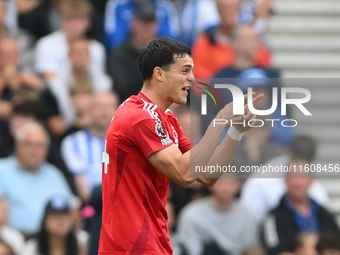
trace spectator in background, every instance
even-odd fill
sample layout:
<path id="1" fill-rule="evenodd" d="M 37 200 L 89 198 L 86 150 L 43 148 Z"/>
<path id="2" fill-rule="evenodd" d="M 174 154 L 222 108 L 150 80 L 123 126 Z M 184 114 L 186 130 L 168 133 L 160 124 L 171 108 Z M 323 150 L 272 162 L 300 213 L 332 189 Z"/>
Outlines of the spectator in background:
<path id="1" fill-rule="evenodd" d="M 261 220 L 263 220 L 269 211 L 278 205 L 282 196 L 283 196 L 286 190 L 285 177 L 285 172 L 281 172 L 277 173 L 265 175 L 261 173 L 256 173 L 250 176 L 243 186 L 241 194 L 241 202 L 248 208 Z M 294 139 L 290 145 L 289 150 L 286 154 L 277 157 L 267 162 L 265 165 L 278 166 L 288 166 L 292 160 L 307 160 L 308 162 L 312 162 L 315 156 L 316 148 L 316 144 L 315 140 L 307 136 L 299 135 L 294 138 Z M 328 195 L 325 189 L 318 180 L 314 180 L 310 186 L 308 193 L 312 199 L 314 199 L 319 205 L 326 205 L 328 201 Z M 273 177 L 271 178 L 262 178 L 264 177 Z"/>
<path id="2" fill-rule="evenodd" d="M 16 155 L 0 160 L 0 191 L 8 200 L 10 204 L 9 213 L 9 222 L 12 227 L 23 232 L 27 235 L 34 234 L 39 230 L 39 226 L 42 219 L 45 205 L 52 196 L 61 195 L 66 197 L 71 200 L 73 197 L 65 179 L 57 168 L 45 162 L 49 144 L 49 137 L 46 131 L 41 125 L 34 123 L 29 123 L 20 128 L 17 132 L 16 137 Z"/>
<path id="3" fill-rule="evenodd" d="M 36 89 L 41 89 L 43 85 L 42 81 L 35 75 L 20 69 L 21 53 L 20 47 L 19 43 L 17 39 L 12 37 L 5 37 L 0 40 L 0 65 L 1 73 L 0 75 L 2 86 L 8 85 L 10 89 L 15 90 L 23 84 Z"/>
<path id="4" fill-rule="evenodd" d="M 295 250 L 294 251 L 294 255 L 318 255 L 318 253 L 316 249 L 316 247 L 318 240 L 318 236 L 316 233 L 310 232 L 305 232 L 307 233 L 302 233 L 298 235 L 296 242 Z"/>
<path id="5" fill-rule="evenodd" d="M 14 251 L 11 246 L 4 242 L 0 239 L 0 254 L 3 255 L 17 255 Z"/>
<path id="6" fill-rule="evenodd" d="M 9 120 L 9 127 L 3 130 L 0 134 L 0 158 L 8 157 L 12 154 L 14 154 L 15 148 L 15 138 L 19 129 L 23 126 L 29 123 L 44 123 L 45 117 L 44 105 L 37 101 L 26 101 L 28 102 L 17 103 L 13 108 L 11 116 Z M 66 179 L 71 189 L 75 194 L 75 189 L 73 177 L 68 170 L 62 158 L 60 153 L 59 142 L 51 135 L 51 141 L 46 160 L 51 164 L 55 166 L 62 172 Z"/>
<path id="7" fill-rule="evenodd" d="M 185 43 L 191 47 L 193 43 L 201 33 L 210 28 L 218 25 L 220 20 L 216 5 L 215 0 L 184 0 L 180 2 L 179 12 L 181 31 L 181 41 Z"/>
<path id="8" fill-rule="evenodd" d="M 232 32 L 230 34 L 230 42 L 234 51 L 234 56 L 230 65 L 223 66 L 215 75 L 216 78 L 233 78 L 242 77 L 242 74 L 246 72 L 255 68 L 258 69 L 263 70 L 269 78 L 278 78 L 279 76 L 277 72 L 271 69 L 258 65 L 254 60 L 259 50 L 260 44 L 254 28 L 248 25 L 239 25 L 234 27 Z"/>
<path id="9" fill-rule="evenodd" d="M 8 222 L 8 205 L 9 207 L 7 200 L 3 197 L 1 193 L 0 194 L 0 247 L 4 248 L 1 245 L 1 240 L 5 241 L 13 250 L 15 250 L 16 254 L 22 254 L 24 243 L 24 238 L 21 234 L 21 233 L 14 229 L 9 226 L 7 220 Z M 0 249 L 0 254 L 3 254 L 1 248 Z"/>
<path id="10" fill-rule="evenodd" d="M 92 9 L 90 14 L 91 24 L 86 34 L 87 37 L 102 42 L 103 40 L 103 14 L 97 10 L 95 3 L 91 1 L 94 6 Z M 51 32 L 54 32 L 61 29 L 60 18 L 61 20 L 61 15 L 60 10 L 63 2 L 68 1 L 66 0 L 50 0 L 48 15 L 49 23 L 50 29 L 51 27 Z"/>
<path id="11" fill-rule="evenodd" d="M 28 31 L 33 34 L 36 39 L 40 39 L 42 37 L 47 35 L 50 31 L 48 20 L 48 6 L 47 1 L 41 0 L 14 0 L 16 5 L 17 14 L 17 18 L 19 27 L 24 29 Z"/>
<path id="12" fill-rule="evenodd" d="M 118 99 L 114 93 L 98 93 L 93 96 L 92 106 L 89 112 L 91 121 L 88 127 L 68 136 L 63 140 L 61 150 L 62 155 L 67 165 L 71 172 L 75 177 L 75 181 L 77 189 L 82 199 L 87 202 L 90 197 L 93 188 L 101 184 L 102 178 L 102 152 L 105 145 L 105 137 L 110 123 L 118 106 Z"/>
<path id="13" fill-rule="evenodd" d="M 293 172 L 288 172 L 286 178 L 287 191 L 281 200 L 279 205 L 269 213 L 263 225 L 261 236 L 262 241 L 267 251 L 268 255 L 276 255 L 283 252 L 294 252 L 296 244 L 296 239 L 299 233 L 304 232 L 326 233 L 330 232 L 340 237 L 340 231 L 332 215 L 327 210 L 308 196 L 308 190 L 313 181 L 312 173 L 304 171 L 306 165 L 308 166 L 310 162 L 303 160 L 297 160 L 290 163 L 297 166 L 302 165 L 303 171 Z"/>
<path id="14" fill-rule="evenodd" d="M 179 218 L 178 227 L 178 237 L 189 255 L 193 255 L 212 254 L 216 255 L 223 254 L 237 255 L 247 248 L 257 243 L 258 235 L 258 222 L 253 214 L 238 201 L 234 199 L 241 185 L 240 179 L 233 175 L 223 177 L 211 188 L 212 194 L 211 196 L 197 200 L 187 205 L 182 211 Z"/>
<path id="15" fill-rule="evenodd" d="M 91 122 L 90 111 L 93 95 L 91 84 L 83 83 L 74 83 L 70 89 L 70 94 L 73 108 L 75 109 L 75 118 L 72 124 L 66 131 L 63 135 L 63 138 L 73 133 L 85 128 L 89 126 L 90 122 Z"/>
<path id="16" fill-rule="evenodd" d="M 163 0 L 145 0 L 147 1 L 139 0 L 109 0 L 107 3 L 105 13 L 104 31 L 105 37 L 105 45 L 108 52 L 110 52 L 124 42 L 128 37 L 130 30 L 130 24 L 134 16 L 134 13 L 138 5 L 143 2 L 148 2 L 155 6 L 157 16 L 158 30 L 157 35 L 160 37 L 168 37 L 173 39 L 177 39 L 179 35 L 179 24 L 178 15 L 174 5 L 171 1 Z"/>
<path id="17" fill-rule="evenodd" d="M 131 31 L 130 36 L 116 49 L 111 53 L 108 62 L 108 73 L 114 81 L 114 88 L 123 102 L 132 95 L 137 95 L 141 89 L 143 84 L 143 80 L 138 67 L 138 59 L 140 51 L 151 41 L 156 38 L 157 28 L 156 10 L 150 2 L 142 2 L 136 6 L 134 17 L 131 21 L 130 27 Z"/>
<path id="18" fill-rule="evenodd" d="M 91 5 L 85 0 L 74 0 L 72 1 L 65 1 L 61 6 L 61 25 L 62 29 L 42 38 L 38 41 L 36 46 L 35 65 L 36 71 L 42 74 L 47 79 L 71 70 L 71 62 L 68 57 L 69 49 L 69 45 L 72 41 L 83 37 L 90 26 L 90 20 L 89 16 L 91 12 Z M 89 50 L 90 54 L 89 69 L 91 73 L 103 73 L 105 64 L 105 49 L 100 42 L 93 40 L 89 40 Z"/>
<path id="19" fill-rule="evenodd" d="M 232 43 L 235 53 L 235 57 L 231 66 L 226 67 L 222 69 L 216 74 L 214 78 L 235 78 L 230 81 L 233 85 L 236 81 L 238 87 L 246 94 L 248 87 L 252 87 L 257 94 L 264 93 L 265 97 L 261 102 L 257 109 L 270 109 L 273 103 L 272 96 L 272 87 L 277 87 L 279 91 L 280 85 L 278 80 L 279 76 L 277 72 L 271 69 L 261 67 L 256 65 L 253 60 L 259 47 L 258 39 L 254 29 L 250 26 L 240 26 L 235 28 L 232 34 Z M 294 136 L 294 129 L 284 127 L 281 125 L 273 125 L 270 141 L 284 147 L 289 145 Z M 280 91 L 278 94 L 278 106 L 275 111 L 271 114 L 271 119 L 277 119 L 281 121 L 287 118 L 287 116 L 281 116 L 281 110 Z M 228 90 L 223 90 L 218 94 L 228 103 L 232 101 L 231 94 Z"/>
<path id="20" fill-rule="evenodd" d="M 34 88 L 41 88 L 42 84 L 40 80 L 34 75 L 29 73 L 24 70 L 20 69 L 21 55 L 20 42 L 16 38 L 12 37 L 3 37 L 0 41 L 0 65 L 2 72 L 2 79 L 6 80 L 2 82 L 10 82 L 12 80 L 13 85 L 16 85 L 21 82 L 25 82 L 28 85 Z M 14 77 L 8 77 L 11 73 Z M 11 79 L 9 81 L 5 78 Z"/>
<path id="21" fill-rule="evenodd" d="M 33 72 L 33 47 L 35 39 L 29 32 L 19 28 L 15 27 L 11 27 L 6 24 L 7 9 L 6 0 L 0 0 L 0 38 L 9 37 L 15 38 L 19 45 L 21 54 L 19 65 L 19 70 L 26 72 Z"/>
<path id="22" fill-rule="evenodd" d="M 7 37 L 0 40 L 0 129 L 5 127 L 10 116 L 13 106 L 11 101 L 14 93 L 22 87 L 27 86 L 32 88 L 37 89 L 41 88 L 43 84 L 40 79 L 36 76 L 32 74 L 26 73 L 22 73 L 18 68 L 20 60 L 20 49 L 18 43 L 16 39 Z"/>
<path id="23" fill-rule="evenodd" d="M 226 66 L 230 66 L 233 62 L 235 53 L 230 40 L 232 33 L 238 24 L 237 23 L 237 18 L 239 14 L 240 0 L 217 0 L 217 6 L 221 21 L 217 27 L 209 29 L 196 40 L 193 46 L 192 50 L 194 62 L 196 63 L 195 68 L 195 74 L 196 78 L 211 78 L 217 71 Z M 271 66 L 271 54 L 258 37 L 256 38 L 259 42 L 259 46 L 253 60 L 256 65 L 267 67 Z"/>
<path id="24" fill-rule="evenodd" d="M 55 134 L 60 135 L 64 133 L 66 129 L 70 127 L 76 118 L 76 111 L 72 104 L 70 89 L 73 85 L 77 84 L 85 86 L 88 85 L 93 92 L 108 91 L 112 90 L 112 82 L 109 76 L 103 73 L 94 72 L 89 66 L 91 60 L 90 56 L 91 52 L 91 42 L 83 38 L 74 40 L 70 44 L 69 55 L 69 59 L 71 63 L 71 69 L 52 78 L 47 83 L 47 88 L 43 95 L 45 103 L 49 106 L 50 114 L 49 119 L 50 127 Z"/>
<path id="25" fill-rule="evenodd" d="M 61 197 L 54 197 L 49 200 L 45 208 L 43 218 L 40 229 L 35 238 L 28 240 L 25 246 L 25 255 L 38 255 L 56 254 L 75 255 L 87 255 L 89 236 L 84 230 L 76 229 L 73 215 L 68 201 Z"/>

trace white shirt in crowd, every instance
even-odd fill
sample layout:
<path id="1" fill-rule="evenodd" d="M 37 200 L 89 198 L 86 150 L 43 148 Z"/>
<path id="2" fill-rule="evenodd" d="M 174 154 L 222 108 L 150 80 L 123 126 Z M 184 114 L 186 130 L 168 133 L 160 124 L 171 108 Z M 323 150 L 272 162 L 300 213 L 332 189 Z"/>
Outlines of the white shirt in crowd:
<path id="1" fill-rule="evenodd" d="M 71 63 L 68 56 L 69 52 L 69 46 L 65 34 L 61 29 L 48 35 L 38 40 L 36 47 L 35 64 L 35 68 L 37 72 L 41 73 L 50 72 L 61 73 L 66 72 L 71 69 Z M 95 40 L 90 40 L 89 49 L 90 53 L 90 57 L 89 70 L 93 73 L 105 73 L 105 68 L 106 58 L 104 46 L 99 42 Z"/>

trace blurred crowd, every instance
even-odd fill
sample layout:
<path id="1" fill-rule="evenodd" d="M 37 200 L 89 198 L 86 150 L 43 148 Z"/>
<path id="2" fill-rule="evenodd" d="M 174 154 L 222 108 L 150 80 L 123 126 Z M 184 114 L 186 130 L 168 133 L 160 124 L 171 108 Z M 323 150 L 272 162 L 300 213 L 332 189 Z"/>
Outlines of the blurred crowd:
<path id="1" fill-rule="evenodd" d="M 105 143 L 106 132 L 118 105 L 130 96 L 138 93 L 143 83 L 137 62 L 139 53 L 153 38 L 168 37 L 186 42 L 192 49 L 196 78 L 238 78 L 241 90 L 253 85 L 255 92 L 266 94 L 261 107 L 267 110 L 271 97 L 272 80 L 279 80 L 279 71 L 272 69 L 270 50 L 263 39 L 272 10 L 270 0 L 12 0 L 0 0 L 0 255 L 98 255 L 102 203 L 101 194 L 102 153 Z M 197 183 L 190 190 L 171 183 L 168 204 L 168 224 L 175 255 L 317 255 L 340 254 L 340 231 L 332 214 L 325 209 L 328 199 L 326 189 L 309 173 L 302 172 L 300 176 L 283 174 L 274 178 L 259 178 L 255 175 L 241 176 L 231 174 L 209 189 Z M 313 162 L 317 145 L 312 138 L 295 134 L 293 128 L 283 129 L 266 125 L 247 132 L 232 163 L 237 167 L 244 165 L 304 165 Z M 198 143 L 208 123 L 188 105 L 172 107 L 186 135 Z M 262 82 L 253 83 L 241 82 L 251 78 L 260 78 Z M 229 94 L 221 94 L 225 102 L 232 101 Z M 279 107 L 271 117 L 281 119 Z M 201 95 L 192 93 L 195 98 Z"/>

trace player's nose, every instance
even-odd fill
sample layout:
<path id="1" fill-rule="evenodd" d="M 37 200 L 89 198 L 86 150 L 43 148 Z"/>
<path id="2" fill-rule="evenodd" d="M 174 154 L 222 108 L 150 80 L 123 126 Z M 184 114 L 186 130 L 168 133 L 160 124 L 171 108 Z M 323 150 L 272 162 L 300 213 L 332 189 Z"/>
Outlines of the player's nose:
<path id="1" fill-rule="evenodd" d="M 189 81 L 192 83 L 196 82 L 195 81 L 195 77 L 192 75 L 193 76 L 189 78 Z"/>

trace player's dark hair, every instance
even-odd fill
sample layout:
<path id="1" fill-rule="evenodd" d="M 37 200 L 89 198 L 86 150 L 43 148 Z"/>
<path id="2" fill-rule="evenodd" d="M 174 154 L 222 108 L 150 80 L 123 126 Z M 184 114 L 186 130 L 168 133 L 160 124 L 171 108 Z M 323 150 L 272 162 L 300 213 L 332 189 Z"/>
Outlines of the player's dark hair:
<path id="1" fill-rule="evenodd" d="M 144 81 L 151 79 L 153 73 L 154 67 L 159 67 L 165 70 L 169 67 L 169 65 L 175 62 L 176 55 L 179 59 L 188 55 L 191 57 L 191 51 L 190 47 L 183 43 L 179 41 L 168 38 L 159 38 L 152 41 L 145 47 L 143 49 L 139 55 L 139 59 L 138 62 L 139 66 L 139 70 L 141 73 Z"/>
<path id="2" fill-rule="evenodd" d="M 316 141 L 310 137 L 302 135 L 297 135 L 293 140 L 290 146 L 290 150 L 292 154 L 292 158 L 295 160 L 301 160 L 299 159 L 305 160 L 312 161 L 315 155 L 316 149 Z"/>

